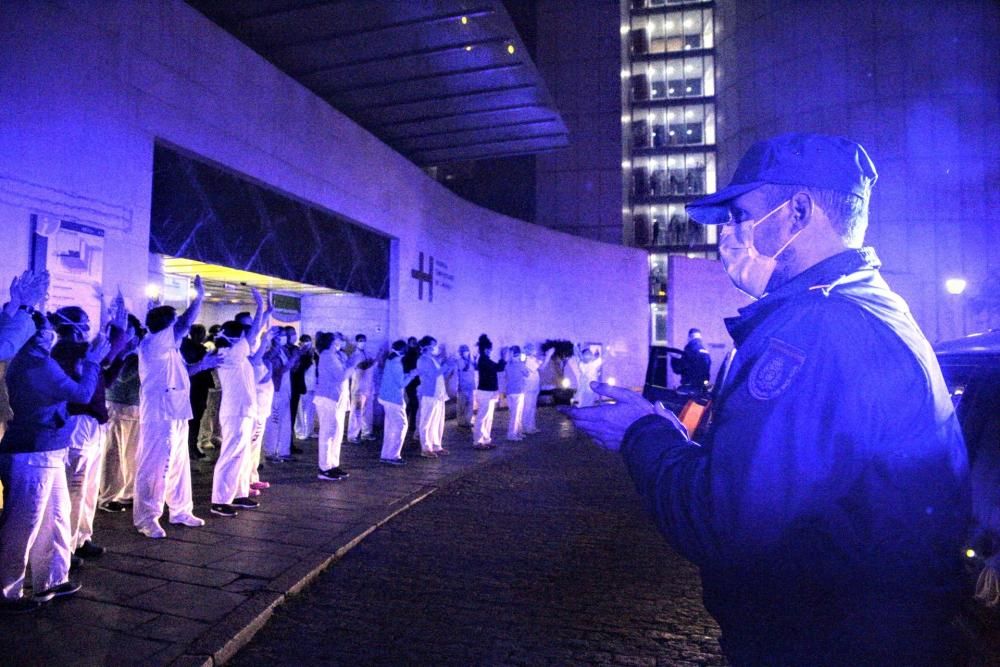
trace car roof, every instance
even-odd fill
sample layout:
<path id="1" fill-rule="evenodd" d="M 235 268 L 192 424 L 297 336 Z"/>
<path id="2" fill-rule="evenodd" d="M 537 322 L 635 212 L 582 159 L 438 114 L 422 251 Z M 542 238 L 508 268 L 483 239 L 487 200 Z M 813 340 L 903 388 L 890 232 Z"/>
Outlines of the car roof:
<path id="1" fill-rule="evenodd" d="M 941 342 L 934 346 L 935 352 L 939 358 L 954 356 L 967 356 L 971 355 L 982 356 L 989 356 L 1000 355 L 1000 330 L 993 330 L 982 333 L 972 334 L 962 338 Z"/>

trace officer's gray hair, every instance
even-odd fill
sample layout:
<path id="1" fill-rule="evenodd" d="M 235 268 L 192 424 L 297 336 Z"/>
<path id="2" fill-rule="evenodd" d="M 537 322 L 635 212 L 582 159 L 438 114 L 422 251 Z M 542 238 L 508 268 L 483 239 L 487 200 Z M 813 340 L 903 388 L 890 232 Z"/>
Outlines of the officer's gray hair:
<path id="1" fill-rule="evenodd" d="M 868 224 L 868 215 L 869 209 L 868 200 L 849 193 L 833 190 L 793 185 L 767 184 L 764 188 L 768 201 L 768 208 L 772 208 L 791 198 L 796 192 L 807 192 L 813 200 L 826 214 L 834 228 L 841 236 L 848 247 L 860 248 L 863 244 Z"/>

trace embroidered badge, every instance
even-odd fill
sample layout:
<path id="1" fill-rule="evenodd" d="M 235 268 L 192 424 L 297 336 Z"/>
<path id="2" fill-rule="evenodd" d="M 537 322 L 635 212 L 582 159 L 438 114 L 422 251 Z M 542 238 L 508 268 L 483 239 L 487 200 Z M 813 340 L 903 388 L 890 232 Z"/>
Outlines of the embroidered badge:
<path id="1" fill-rule="evenodd" d="M 806 354 L 797 348 L 775 338 L 770 338 L 766 349 L 752 369 L 748 381 L 748 391 L 755 399 L 763 401 L 770 400 L 779 396 L 788 388 L 792 380 L 806 360 Z"/>

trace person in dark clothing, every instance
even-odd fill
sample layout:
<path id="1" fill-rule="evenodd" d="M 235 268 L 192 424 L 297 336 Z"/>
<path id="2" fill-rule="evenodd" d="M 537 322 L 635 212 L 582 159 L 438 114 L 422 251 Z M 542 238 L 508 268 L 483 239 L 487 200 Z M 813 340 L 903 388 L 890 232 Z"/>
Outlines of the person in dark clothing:
<path id="1" fill-rule="evenodd" d="M 729 187 L 687 205 L 690 215 L 701 224 L 722 224 L 719 255 L 734 285 L 757 300 L 726 323 L 738 349 L 700 445 L 691 441 L 676 416 L 629 391 L 598 384 L 597 390 L 616 403 L 569 413 L 578 427 L 609 449 L 620 451 L 639 492 L 667 540 L 700 568 L 705 605 L 723 629 L 720 644 L 734 665 L 964 665 L 962 643 L 952 622 L 959 612 L 966 587 L 960 558 L 971 512 L 967 453 L 948 391 L 932 349 L 903 301 L 881 277 L 875 251 L 862 246 L 875 168 L 862 146 L 841 137 L 790 133 L 754 145 L 740 161 Z"/>
<path id="2" fill-rule="evenodd" d="M 677 358 L 671 359 L 671 367 L 675 373 L 681 376 L 680 389 L 705 390 L 710 380 L 711 358 L 703 342 L 701 330 L 693 328 L 688 331 L 688 341 L 681 356 Z"/>
<path id="3" fill-rule="evenodd" d="M 291 450 L 293 454 L 302 453 L 302 449 L 294 444 L 295 434 L 295 426 L 298 415 L 301 398 L 308 391 L 305 378 L 307 371 L 314 367 L 315 355 L 312 345 L 312 338 L 307 334 L 300 336 L 296 344 L 296 333 L 294 327 L 285 327 L 288 344 L 290 364 L 289 376 L 290 380 L 290 416 L 292 428 L 292 443 Z"/>
<path id="4" fill-rule="evenodd" d="M 122 301 L 116 313 L 116 318 L 108 327 L 111 350 L 102 363 L 95 391 L 88 402 L 71 402 L 66 406 L 72 428 L 66 468 L 71 505 L 70 520 L 74 555 L 80 558 L 98 558 L 105 550 L 91 540 L 102 478 L 109 414 L 106 402 L 106 387 L 116 379 L 123 365 L 123 353 L 129 341 L 127 315 Z M 60 365 L 65 373 L 75 380 L 80 380 L 80 368 L 89 348 L 87 340 L 90 330 L 89 317 L 83 309 L 76 306 L 67 306 L 53 313 L 58 340 L 50 356 Z"/>
<path id="5" fill-rule="evenodd" d="M 410 443 L 415 443 L 417 439 L 417 414 L 419 406 L 419 399 L 417 389 L 420 383 L 419 376 L 415 376 L 406 386 L 407 437 L 403 440 Z M 404 374 L 408 374 L 416 368 L 421 352 L 417 339 L 410 336 L 407 340 L 407 347 L 402 359 L 402 363 Z"/>
<path id="6" fill-rule="evenodd" d="M 0 517 L 0 613 L 29 612 L 54 598 L 75 594 L 82 586 L 69 578 L 71 554 L 70 501 L 65 466 L 72 428 L 66 409 L 67 401 L 85 404 L 94 396 L 102 361 L 110 352 L 110 344 L 98 335 L 89 346 L 79 366 L 79 382 L 68 376 L 49 355 L 57 336 L 43 315 L 35 312 L 32 316 L 37 331 L 11 361 L 7 374 L 14 417 L 0 442 L 0 476 L 4 489 L 4 510 Z M 25 599 L 22 592 L 30 562 L 33 596 Z"/>
<path id="7" fill-rule="evenodd" d="M 489 356 L 492 350 L 492 343 L 486 334 L 482 334 L 476 343 L 480 353 L 475 363 L 478 374 L 478 381 L 476 395 L 476 402 L 478 406 L 473 426 L 474 449 L 493 449 L 491 434 L 494 410 L 498 399 L 497 393 L 499 389 L 498 374 L 506 368 L 506 349 L 501 351 L 501 358 L 500 362 L 494 362 Z"/>
<path id="8" fill-rule="evenodd" d="M 188 441 L 190 460 L 204 459 L 205 455 L 198 446 L 198 441 L 201 422 L 207 406 L 209 391 L 215 387 L 212 370 L 202 370 L 190 376 L 191 384 L 191 402 L 193 417 L 189 422 Z M 181 341 L 180 352 L 185 363 L 190 366 L 201 362 L 209 352 L 205 344 L 207 337 L 207 332 L 205 326 L 201 324 L 193 324 L 190 329 L 189 334 Z"/>

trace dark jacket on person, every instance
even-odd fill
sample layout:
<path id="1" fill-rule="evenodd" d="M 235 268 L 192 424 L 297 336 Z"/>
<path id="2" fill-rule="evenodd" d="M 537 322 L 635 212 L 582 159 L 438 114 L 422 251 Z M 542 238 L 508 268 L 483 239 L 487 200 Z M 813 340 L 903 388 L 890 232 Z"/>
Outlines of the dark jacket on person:
<path id="1" fill-rule="evenodd" d="M 498 378 L 498 373 L 504 370 L 506 366 L 506 361 L 502 360 L 495 362 L 487 356 L 480 356 L 477 362 L 478 378 L 478 389 L 484 391 L 497 391 L 499 387 Z"/>
<path id="2" fill-rule="evenodd" d="M 959 560 L 970 511 L 968 464 L 963 438 L 936 357 L 905 304 L 881 278 L 873 249 L 847 251 L 822 261 L 726 321 L 738 352 L 718 397 L 706 440 L 701 446 L 685 440 L 660 416 L 646 416 L 629 427 L 621 452 L 640 493 L 667 539 L 701 569 L 705 605 L 722 626 L 722 646 L 734 664 L 952 664 L 956 647 L 950 622 L 960 605 L 963 575 Z"/>
<path id="3" fill-rule="evenodd" d="M 88 401 L 84 402 L 70 401 L 67 405 L 67 411 L 69 415 L 85 415 L 93 417 L 99 424 L 106 424 L 109 419 L 109 415 L 106 403 L 106 386 L 116 379 L 121 369 L 123 362 L 120 356 L 112 358 L 105 359 L 107 365 L 102 367 L 98 377 L 97 385 Z M 87 351 L 90 343 L 61 340 L 55 344 L 51 353 L 51 358 L 57 362 L 66 374 L 75 380 L 79 380 L 78 367 Z"/>
<path id="4" fill-rule="evenodd" d="M 686 345 L 682 355 L 678 358 L 671 359 L 671 367 L 674 372 L 681 376 L 680 387 L 704 388 L 710 380 L 711 358 L 701 339 L 693 337 Z"/>
<path id="5" fill-rule="evenodd" d="M 82 360 L 79 381 L 72 379 L 49 355 L 47 351 L 30 342 L 15 355 L 8 368 L 6 377 L 9 389 L 10 403 L 14 416 L 0 442 L 0 453 L 25 453 L 56 450 L 68 447 L 71 429 L 67 424 L 67 401 L 85 405 L 92 397 L 98 382 L 100 368 L 98 364 Z"/>

